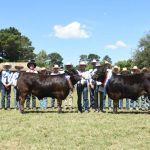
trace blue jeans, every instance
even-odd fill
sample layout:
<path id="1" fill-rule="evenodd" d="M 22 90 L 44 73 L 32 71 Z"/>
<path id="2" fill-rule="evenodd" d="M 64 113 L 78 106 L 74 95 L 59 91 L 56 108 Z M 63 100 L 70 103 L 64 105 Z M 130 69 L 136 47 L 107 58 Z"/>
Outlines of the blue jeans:
<path id="1" fill-rule="evenodd" d="M 51 98 L 51 107 L 54 107 L 55 105 L 55 98 Z"/>
<path id="2" fill-rule="evenodd" d="M 130 103 L 130 108 L 133 108 L 134 106 L 134 100 L 131 100 Z M 136 102 L 136 108 L 139 108 L 139 99 L 137 99 Z"/>
<path id="3" fill-rule="evenodd" d="M 119 102 L 119 109 L 122 109 L 123 107 L 123 99 L 120 99 Z"/>
<path id="4" fill-rule="evenodd" d="M 126 98 L 126 109 L 129 109 L 129 100 L 130 99 Z"/>
<path id="5" fill-rule="evenodd" d="M 19 109 L 19 95 L 18 97 L 17 91 L 15 87 L 13 87 L 14 95 L 14 107 L 15 109 Z"/>
<path id="6" fill-rule="evenodd" d="M 26 108 L 29 109 L 30 109 L 30 99 L 32 96 L 32 108 L 36 108 L 36 97 L 35 96 L 31 94 L 32 95 L 28 95 L 26 99 Z"/>
<path id="7" fill-rule="evenodd" d="M 82 112 L 82 108 L 84 108 L 85 111 L 89 109 L 88 94 L 88 89 L 87 85 L 77 84 L 77 97 L 78 95 L 77 103 L 78 109 L 81 113 Z M 83 107 L 82 105 L 82 101 L 81 103 L 82 97 L 83 94 Z"/>
<path id="8" fill-rule="evenodd" d="M 90 89 L 90 107 L 94 108 L 95 99 L 94 96 L 94 92 L 95 90 L 91 88 Z"/>
<path id="9" fill-rule="evenodd" d="M 5 108 L 5 96 L 6 94 L 7 101 L 6 108 L 10 108 L 10 96 L 11 90 L 11 86 L 6 89 L 6 88 L 2 83 L 1 95 L 1 99 L 2 97 L 1 102 L 1 108 Z"/>
<path id="10" fill-rule="evenodd" d="M 46 97 L 40 100 L 40 108 L 42 109 L 46 109 L 47 107 L 47 97 Z"/>

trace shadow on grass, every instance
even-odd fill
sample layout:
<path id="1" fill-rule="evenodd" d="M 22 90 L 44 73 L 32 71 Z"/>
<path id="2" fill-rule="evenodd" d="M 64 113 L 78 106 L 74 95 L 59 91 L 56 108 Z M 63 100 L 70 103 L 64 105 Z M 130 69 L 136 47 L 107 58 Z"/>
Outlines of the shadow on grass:
<path id="1" fill-rule="evenodd" d="M 150 112 L 146 111 L 121 111 L 123 112 L 118 112 L 115 114 L 148 114 L 149 116 Z M 111 112 L 107 112 L 107 113 L 114 114 L 116 113 Z"/>
<path id="2" fill-rule="evenodd" d="M 60 114 L 73 113 L 77 113 L 77 111 L 76 110 L 70 111 L 63 111 L 59 113 L 58 112 L 57 110 L 46 110 L 42 111 L 44 110 L 39 110 L 35 111 L 31 110 L 32 111 L 24 111 L 23 115 L 24 114 L 35 113 L 55 113 Z"/>

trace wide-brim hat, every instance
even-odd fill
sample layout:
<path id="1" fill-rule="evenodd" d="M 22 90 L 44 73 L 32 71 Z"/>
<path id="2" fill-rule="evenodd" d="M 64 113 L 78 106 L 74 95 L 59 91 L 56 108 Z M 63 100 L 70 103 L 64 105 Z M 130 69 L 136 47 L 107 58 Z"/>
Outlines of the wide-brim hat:
<path id="1" fill-rule="evenodd" d="M 72 63 L 68 62 L 64 65 L 67 66 L 73 66 Z"/>
<path id="2" fill-rule="evenodd" d="M 123 69 L 122 67 L 122 72 L 124 72 L 128 71 L 126 67 L 124 67 Z"/>
<path id="3" fill-rule="evenodd" d="M 44 67 L 43 67 L 39 70 L 44 71 L 48 70 Z"/>
<path id="4" fill-rule="evenodd" d="M 119 68 L 116 64 L 113 68 L 113 70 L 121 71 L 120 70 L 120 66 Z"/>
<path id="5" fill-rule="evenodd" d="M 78 64 L 81 66 L 86 66 L 86 63 L 83 61 L 82 61 Z"/>
<path id="6" fill-rule="evenodd" d="M 20 70 L 24 68 L 24 66 L 19 65 L 15 65 L 15 69 L 19 69 Z"/>
<path id="7" fill-rule="evenodd" d="M 59 69 L 60 68 L 56 63 L 53 67 L 53 69 Z"/>
<path id="8" fill-rule="evenodd" d="M 36 64 L 34 60 L 29 60 L 27 64 L 27 66 L 29 69 L 31 64 L 35 66 L 33 67 L 36 68 Z"/>
<path id="9" fill-rule="evenodd" d="M 11 68 L 12 66 L 10 63 L 6 62 L 5 64 L 4 62 L 3 68 Z"/>
<path id="10" fill-rule="evenodd" d="M 104 64 L 108 64 L 111 65 L 111 63 L 109 63 L 109 62 L 105 60 L 104 63 Z"/>
<path id="11" fill-rule="evenodd" d="M 142 72 L 148 72 L 150 70 L 148 68 L 144 67 L 142 68 Z"/>
<path id="12" fill-rule="evenodd" d="M 93 59 L 91 63 L 94 64 L 97 62 L 96 59 Z"/>
<path id="13" fill-rule="evenodd" d="M 133 66 L 132 70 L 138 70 L 140 69 L 136 66 Z"/>
<path id="14" fill-rule="evenodd" d="M 102 66 L 98 61 L 95 66 L 98 67 Z"/>

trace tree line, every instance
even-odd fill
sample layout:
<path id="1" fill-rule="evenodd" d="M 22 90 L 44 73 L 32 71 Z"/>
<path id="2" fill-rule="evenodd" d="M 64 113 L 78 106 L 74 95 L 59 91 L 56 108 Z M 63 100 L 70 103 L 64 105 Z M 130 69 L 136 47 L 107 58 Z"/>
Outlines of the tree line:
<path id="1" fill-rule="evenodd" d="M 0 31 L 0 62 L 7 62 L 5 61 L 14 62 L 22 62 L 27 61 L 30 59 L 35 59 L 38 66 L 43 67 L 52 67 L 54 63 L 60 65 L 58 66 L 63 66 L 63 58 L 59 53 L 55 52 L 54 52 L 47 54 L 45 50 L 42 50 L 37 54 L 34 53 L 35 48 L 32 45 L 32 43 L 29 38 L 24 35 L 20 32 L 14 27 L 8 27 L 10 28 L 2 29 Z M 121 67 L 121 68 L 125 67 L 130 68 L 135 65 L 136 65 L 140 68 L 146 67 L 150 67 L 150 32 L 148 32 L 145 36 L 140 39 L 137 47 L 134 51 L 133 56 L 127 60 L 122 60 L 115 63 L 115 65 L 117 65 Z M 81 54 L 79 58 L 79 61 L 85 61 L 89 64 L 88 67 L 91 68 L 90 64 L 93 59 L 95 59 L 101 62 L 102 64 L 105 60 L 111 63 L 112 63 L 111 59 L 112 58 L 107 55 L 102 58 L 101 59 L 99 55 L 91 53 L 92 54 Z"/>

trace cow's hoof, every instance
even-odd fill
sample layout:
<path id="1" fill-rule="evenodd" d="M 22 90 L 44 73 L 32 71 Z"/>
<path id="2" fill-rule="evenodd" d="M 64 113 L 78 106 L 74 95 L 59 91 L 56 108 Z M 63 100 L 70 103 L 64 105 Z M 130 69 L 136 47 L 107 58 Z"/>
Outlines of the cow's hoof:
<path id="1" fill-rule="evenodd" d="M 62 113 L 62 109 L 58 109 L 58 113 Z"/>
<path id="2" fill-rule="evenodd" d="M 20 113 L 23 114 L 24 114 L 24 110 L 20 110 Z"/>

